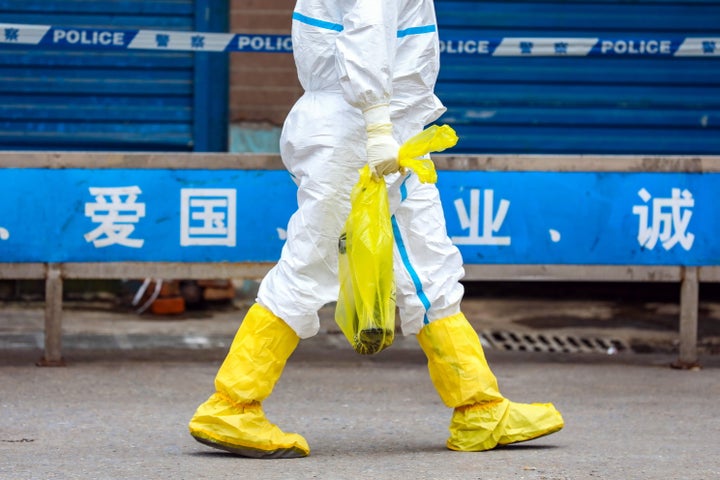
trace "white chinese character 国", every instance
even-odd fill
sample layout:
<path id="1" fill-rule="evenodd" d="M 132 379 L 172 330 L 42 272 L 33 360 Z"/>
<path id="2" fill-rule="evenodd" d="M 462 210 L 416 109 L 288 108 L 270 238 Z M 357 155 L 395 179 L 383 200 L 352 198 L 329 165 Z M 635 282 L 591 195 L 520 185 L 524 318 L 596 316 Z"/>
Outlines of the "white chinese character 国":
<path id="1" fill-rule="evenodd" d="M 84 235 L 85 241 L 93 243 L 96 248 L 118 245 L 134 248 L 141 248 L 145 240 L 129 238 L 135 229 L 135 225 L 145 214 L 145 203 L 136 203 L 137 197 L 141 192 L 140 188 L 136 186 L 128 186 L 126 187 L 90 187 L 88 192 L 95 197 L 95 202 L 89 202 L 85 204 L 85 216 L 90 218 L 93 223 L 99 223 L 98 227 Z"/>
<path id="2" fill-rule="evenodd" d="M 181 189 L 181 238 L 180 242 L 182 246 L 211 245 L 227 246 L 231 247 L 236 245 L 236 189 Z"/>
<path id="3" fill-rule="evenodd" d="M 665 250 L 669 250 L 679 243 L 684 250 L 691 250 L 695 236 L 687 231 L 692 214 L 692 209 L 694 205 L 694 200 L 691 192 L 686 189 L 672 188 L 670 198 L 653 198 L 645 188 L 641 188 L 637 194 L 646 205 L 635 205 L 632 210 L 634 214 L 638 215 L 639 223 L 637 238 L 639 245 L 652 250 L 659 240 Z"/>
<path id="4" fill-rule="evenodd" d="M 470 205 L 469 214 L 462 199 L 456 199 L 454 204 L 463 230 L 469 230 L 469 236 L 455 236 L 451 238 L 455 244 L 470 245 L 488 245 L 507 246 L 511 244 L 511 236 L 494 236 L 500 229 L 505 219 L 510 204 L 508 200 L 502 199 L 499 203 L 497 213 L 493 214 L 494 202 L 494 190 L 488 189 L 484 190 L 482 219 L 480 215 L 480 189 L 471 189 L 470 194 Z M 482 226 L 482 233 L 479 232 Z"/>

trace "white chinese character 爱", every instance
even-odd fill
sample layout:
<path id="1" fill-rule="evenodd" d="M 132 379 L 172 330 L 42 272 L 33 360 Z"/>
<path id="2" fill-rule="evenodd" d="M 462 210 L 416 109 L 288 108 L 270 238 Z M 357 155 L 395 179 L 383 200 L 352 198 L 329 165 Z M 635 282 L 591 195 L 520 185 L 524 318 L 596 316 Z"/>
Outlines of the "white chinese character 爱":
<path id="1" fill-rule="evenodd" d="M 470 194 L 470 207 L 469 214 L 462 199 L 456 199 L 454 204 L 463 230 L 469 230 L 469 236 L 455 236 L 451 238 L 455 244 L 470 245 L 486 245 L 507 246 L 511 244 L 511 236 L 494 236 L 500 229 L 504 221 L 510 204 L 508 200 L 502 199 L 499 203 L 497 212 L 493 215 L 494 201 L 494 189 L 485 189 L 483 197 L 483 203 L 482 220 L 480 216 L 480 189 L 471 189 Z M 482 225 L 482 233 L 478 230 Z"/>
<path id="2" fill-rule="evenodd" d="M 85 240 L 93 243 L 96 248 L 118 245 L 134 248 L 141 248 L 145 240 L 129 238 L 135 229 L 135 225 L 145 214 L 145 203 L 136 203 L 137 197 L 141 192 L 140 188 L 136 186 L 128 186 L 126 187 L 90 187 L 88 192 L 95 197 L 95 203 L 89 202 L 85 204 L 85 216 L 90 218 L 93 223 L 99 223 L 98 227 L 84 235 Z"/>
<path id="3" fill-rule="evenodd" d="M 181 189 L 181 238 L 180 242 L 182 246 L 211 245 L 227 246 L 232 247 L 236 245 L 236 189 Z"/>
<path id="4" fill-rule="evenodd" d="M 638 195 L 646 205 L 635 205 L 632 210 L 639 218 L 639 223 L 637 239 L 640 245 L 652 250 L 659 240 L 665 250 L 669 250 L 679 243 L 684 250 L 691 250 L 695 236 L 687 231 L 692 214 L 692 209 L 694 205 L 694 200 L 691 192 L 686 189 L 672 188 L 670 198 L 653 198 L 645 188 L 640 188 Z M 652 198 L 651 209 L 647 205 Z"/>

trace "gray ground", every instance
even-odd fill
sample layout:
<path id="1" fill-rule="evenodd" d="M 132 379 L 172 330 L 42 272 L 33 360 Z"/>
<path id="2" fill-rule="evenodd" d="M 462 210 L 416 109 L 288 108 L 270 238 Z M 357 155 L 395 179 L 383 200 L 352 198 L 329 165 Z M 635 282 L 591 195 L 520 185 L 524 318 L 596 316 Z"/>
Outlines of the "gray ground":
<path id="1" fill-rule="evenodd" d="M 189 314 L 177 319 L 144 317 L 72 304 L 65 314 L 65 368 L 34 367 L 42 344 L 42 311 L 39 305 L 4 304 L 0 310 L 0 479 L 220 479 L 224 478 L 279 479 L 366 479 L 389 478 L 436 479 L 720 479 L 720 418 L 717 405 L 720 394 L 720 355 L 702 354 L 702 370 L 685 371 L 668 368 L 676 355 L 658 348 L 651 354 L 623 352 L 559 353 L 506 352 L 487 346 L 488 357 L 504 394 L 515 401 L 553 401 L 567 421 L 564 431 L 532 442 L 481 453 L 457 453 L 444 448 L 450 411 L 441 403 L 429 380 L 423 356 L 413 337 L 399 337 L 391 349 L 371 357 L 357 356 L 325 316 L 321 335 L 302 342 L 265 407 L 269 418 L 286 430 L 303 433 L 313 450 L 308 458 L 292 460 L 252 460 L 214 451 L 194 441 L 188 434 L 186 424 L 196 407 L 212 392 L 212 380 L 244 308 Z M 467 302 L 465 309 L 478 331 L 504 330 L 596 338 L 641 339 L 645 344 L 672 346 L 675 331 L 602 324 L 600 319 L 611 306 L 584 302 L 576 305 L 533 301 L 529 304 L 485 300 Z M 560 326 L 558 321 L 589 313 L 589 327 Z M 530 318 L 556 319 L 556 325 L 537 326 Z M 712 306 L 705 322 L 715 325 Z M 712 345 L 717 339 L 709 334 L 704 339 Z"/>

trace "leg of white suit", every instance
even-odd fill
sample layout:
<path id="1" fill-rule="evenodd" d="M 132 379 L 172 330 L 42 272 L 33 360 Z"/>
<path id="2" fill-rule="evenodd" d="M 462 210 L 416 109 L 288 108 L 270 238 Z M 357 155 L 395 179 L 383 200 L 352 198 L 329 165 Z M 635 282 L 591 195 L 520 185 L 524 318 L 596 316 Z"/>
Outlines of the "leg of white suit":
<path id="1" fill-rule="evenodd" d="M 395 241 L 395 279 L 397 287 L 397 300 L 403 334 L 417 334 L 427 323 L 459 313 L 464 290 L 460 280 L 464 275 L 463 262 L 460 252 L 447 235 L 443 211 L 438 189 L 435 184 L 421 184 L 416 175 L 410 175 L 399 187 L 390 189 L 390 200 Z"/>
<path id="2" fill-rule="evenodd" d="M 286 322 L 302 339 L 315 335 L 319 328 L 318 310 L 324 305 L 337 299 L 339 290 L 337 276 L 338 239 L 350 209 L 350 193 L 359 176 L 357 171 L 365 164 L 365 130 L 361 113 L 346 103 L 341 94 L 334 92 L 306 92 L 296 104 L 286 119 L 281 140 L 281 154 L 286 167 L 293 177 L 298 187 L 298 208 L 289 221 L 286 241 L 278 263 L 261 282 L 257 301 Z"/>

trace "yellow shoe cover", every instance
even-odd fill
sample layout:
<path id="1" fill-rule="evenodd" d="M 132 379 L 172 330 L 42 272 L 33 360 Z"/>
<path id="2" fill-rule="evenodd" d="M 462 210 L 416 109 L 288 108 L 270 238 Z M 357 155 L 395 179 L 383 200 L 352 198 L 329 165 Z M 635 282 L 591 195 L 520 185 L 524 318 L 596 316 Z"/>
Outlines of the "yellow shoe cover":
<path id="1" fill-rule="evenodd" d="M 216 393 L 198 408 L 189 425 L 191 435 L 197 440 L 212 447 L 249 457 L 260 458 L 294 458 L 307 456 L 309 452 L 308 444 L 302 436 L 292 433 L 285 433 L 267 420 L 260 405 L 271 393 L 282 372 L 286 362 L 298 344 L 300 339 L 287 324 L 264 307 L 256 304 L 251 307 L 238 330 L 228 353 L 215 378 Z"/>
<path id="2" fill-rule="evenodd" d="M 310 450 L 306 441 L 301 435 L 294 433 L 286 433 L 266 419 L 260 404 L 256 402 L 245 405 L 236 405 L 219 393 L 215 393 L 205 403 L 200 406 L 189 424 L 190 433 L 198 441 L 209 446 L 247 457 L 258 458 L 296 458 L 308 456 Z"/>
<path id="3" fill-rule="evenodd" d="M 449 429 L 451 434 L 447 442 L 447 447 L 452 450 L 463 451 L 482 451 L 492 449 L 499 445 L 507 445 L 535 439 L 558 431 L 563 428 L 564 422 L 561 415 L 552 404 L 521 404 L 504 399 L 502 400 L 455 408 Z"/>
<path id="4" fill-rule="evenodd" d="M 418 340 L 428 359 L 428 366 L 431 379 L 444 403 L 454 409 L 447 446 L 451 449 L 465 451 L 478 451 L 491 449 L 497 446 L 530 440 L 560 430 L 564 425 L 562 417 L 552 404 L 522 404 L 509 401 L 501 395 L 496 380 L 487 363 L 478 335 L 461 312 L 430 323 L 423 328 L 418 335 Z"/>

